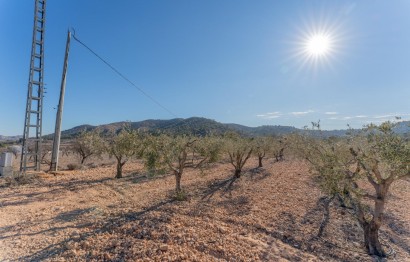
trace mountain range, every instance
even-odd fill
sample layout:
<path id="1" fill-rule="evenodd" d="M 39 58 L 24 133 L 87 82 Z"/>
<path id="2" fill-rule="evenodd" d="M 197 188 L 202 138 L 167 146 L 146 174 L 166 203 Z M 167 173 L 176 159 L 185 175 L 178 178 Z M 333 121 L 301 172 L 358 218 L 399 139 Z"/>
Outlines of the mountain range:
<path id="1" fill-rule="evenodd" d="M 307 132 L 311 135 L 317 137 L 341 137 L 346 135 L 348 129 L 334 130 L 328 130 L 316 131 L 301 129 L 290 126 L 272 125 L 266 125 L 255 127 L 251 127 L 243 125 L 231 123 L 221 123 L 214 120 L 200 117 L 185 118 L 187 119 L 178 118 L 167 120 L 156 120 L 152 119 L 135 122 L 128 122 L 124 121 L 96 126 L 90 125 L 80 125 L 64 131 L 62 131 L 62 139 L 69 139 L 78 136 L 81 132 L 86 131 L 98 130 L 104 134 L 118 132 L 128 125 L 133 129 L 137 129 L 152 132 L 165 132 L 173 134 L 191 134 L 204 136 L 209 134 L 220 135 L 230 131 L 238 132 L 246 136 L 258 136 L 283 135 L 298 132 Z M 410 134 L 410 121 L 403 121 L 398 123 L 394 131 L 399 134 Z M 4 136 L 0 135 L 0 141 L 18 141 L 23 136 Z M 53 134 L 43 136 L 44 139 L 49 140 L 53 139 Z"/>
<path id="2" fill-rule="evenodd" d="M 136 122 L 119 122 L 97 126 L 87 125 L 80 125 L 62 132 L 62 139 L 69 139 L 75 137 L 84 131 L 98 130 L 104 134 L 118 132 L 127 125 L 131 128 L 151 132 L 165 132 L 173 134 L 191 134 L 203 136 L 212 134 L 216 135 L 220 135 L 230 131 L 238 132 L 246 136 L 256 136 L 283 135 L 298 132 L 308 132 L 312 135 L 318 137 L 340 137 L 345 136 L 348 130 L 329 130 L 315 131 L 300 129 L 291 126 L 267 125 L 256 127 L 250 127 L 242 125 L 229 123 L 227 124 L 218 122 L 214 120 L 200 117 L 192 117 L 186 119 L 178 118 L 167 120 L 153 120 L 153 119 Z M 402 134 L 406 134 L 410 133 L 410 121 L 403 121 L 398 124 L 395 129 L 396 132 Z M 45 139 L 52 139 L 53 134 L 44 136 Z"/>

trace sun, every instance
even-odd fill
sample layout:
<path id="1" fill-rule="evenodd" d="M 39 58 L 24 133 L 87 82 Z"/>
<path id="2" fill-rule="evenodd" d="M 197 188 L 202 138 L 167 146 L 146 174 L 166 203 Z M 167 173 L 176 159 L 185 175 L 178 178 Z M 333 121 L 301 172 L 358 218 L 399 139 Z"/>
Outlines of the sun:
<path id="1" fill-rule="evenodd" d="M 311 36 L 306 40 L 305 45 L 305 51 L 309 56 L 316 57 L 324 56 L 328 54 L 331 50 L 331 38 L 328 36 L 324 34 L 316 34 Z"/>
<path id="2" fill-rule="evenodd" d="M 291 39 L 289 39 L 289 60 L 294 60 L 296 71 L 303 71 L 309 74 L 314 73 L 313 75 L 320 71 L 327 70 L 333 71 L 341 61 L 341 59 L 346 53 L 348 41 L 350 37 L 348 32 L 344 26 L 344 22 L 336 17 L 329 17 L 326 15 L 320 14 L 313 17 L 306 16 L 295 24 L 295 30 L 290 32 L 289 35 L 293 35 Z"/>

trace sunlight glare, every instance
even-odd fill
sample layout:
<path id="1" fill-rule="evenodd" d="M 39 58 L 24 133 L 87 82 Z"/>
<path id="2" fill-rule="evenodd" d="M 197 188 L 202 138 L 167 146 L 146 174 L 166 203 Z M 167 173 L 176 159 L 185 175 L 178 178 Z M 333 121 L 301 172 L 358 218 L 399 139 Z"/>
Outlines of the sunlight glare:
<path id="1" fill-rule="evenodd" d="M 330 48 L 330 40 L 328 36 L 324 35 L 313 35 L 307 40 L 306 45 L 306 51 L 309 55 L 316 56 L 321 56 L 325 55 L 329 52 Z"/>

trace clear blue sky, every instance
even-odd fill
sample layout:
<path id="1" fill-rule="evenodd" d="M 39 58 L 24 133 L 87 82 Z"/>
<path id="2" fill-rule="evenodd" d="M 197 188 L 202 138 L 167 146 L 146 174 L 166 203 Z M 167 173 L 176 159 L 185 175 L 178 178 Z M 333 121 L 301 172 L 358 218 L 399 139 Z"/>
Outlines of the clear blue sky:
<path id="1" fill-rule="evenodd" d="M 53 132 L 60 85 L 67 27 L 75 27 L 77 36 L 163 105 L 180 117 L 202 116 L 226 123 L 232 122 L 251 126 L 266 125 L 288 125 L 301 127 L 319 119 L 325 129 L 345 128 L 348 122 L 357 128 L 366 123 L 386 120 L 396 115 L 410 120 L 410 0 L 313 1 L 249 1 L 227 0 L 187 1 L 97 0 L 49 0 L 47 5 L 45 79 L 47 90 L 44 106 L 44 134 Z M 75 41 L 72 41 L 63 123 L 63 130 L 82 124 L 100 124 L 126 120 L 137 121 L 147 119 L 169 119 L 174 117 L 142 95 L 139 91 L 120 78 Z M 0 135 L 21 135 L 23 130 L 32 33 L 34 0 L 0 0 Z M 303 50 L 308 36 L 318 31 L 326 31 L 332 38 L 331 52 L 316 60 L 308 59 Z"/>

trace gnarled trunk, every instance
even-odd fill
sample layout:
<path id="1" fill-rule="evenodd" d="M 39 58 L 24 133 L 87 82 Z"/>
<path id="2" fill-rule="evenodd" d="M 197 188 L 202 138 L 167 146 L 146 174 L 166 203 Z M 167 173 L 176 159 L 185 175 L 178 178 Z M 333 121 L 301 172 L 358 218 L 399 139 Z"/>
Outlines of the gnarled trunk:
<path id="1" fill-rule="evenodd" d="M 263 158 L 262 156 L 258 156 L 259 163 L 258 167 L 263 167 L 263 166 L 262 162 Z"/>
<path id="2" fill-rule="evenodd" d="M 121 162 L 121 160 L 118 160 L 117 163 L 116 170 L 117 170 L 115 178 L 122 178 L 122 170 L 123 166 L 125 163 L 126 162 Z"/>
<path id="3" fill-rule="evenodd" d="M 391 182 L 383 179 L 380 183 L 371 183 L 375 189 L 377 195 L 373 198 L 375 202 L 374 210 L 372 219 L 368 222 L 364 217 L 364 213 L 360 210 L 359 217 L 359 221 L 363 229 L 364 233 L 364 241 L 365 247 L 369 255 L 375 255 L 381 257 L 385 257 L 386 253 L 384 252 L 379 239 L 379 230 L 382 224 L 382 219 L 384 212 L 384 208 L 386 200 L 387 193 Z"/>
<path id="4" fill-rule="evenodd" d="M 240 178 L 241 174 L 241 169 L 235 169 L 234 177 L 236 178 Z"/>
<path id="5" fill-rule="evenodd" d="M 276 153 L 275 156 L 277 162 L 285 160 L 284 159 L 284 149 L 286 148 L 282 148 L 279 150 L 280 151 Z"/>
<path id="6" fill-rule="evenodd" d="M 182 191 L 181 183 L 182 173 L 180 172 L 174 172 L 175 177 L 176 181 L 176 193 L 177 195 L 181 193 Z"/>
<path id="7" fill-rule="evenodd" d="M 382 248 L 382 247 L 379 240 L 378 234 L 380 226 L 372 220 L 371 222 L 367 223 L 367 222 L 363 225 L 364 235 L 364 242 L 367 252 L 371 255 L 376 255 L 380 257 L 385 257 L 386 255 Z"/>
<path id="8" fill-rule="evenodd" d="M 82 158 L 81 161 L 81 165 L 83 165 L 84 164 L 86 160 L 90 155 L 82 155 L 81 158 Z"/>

